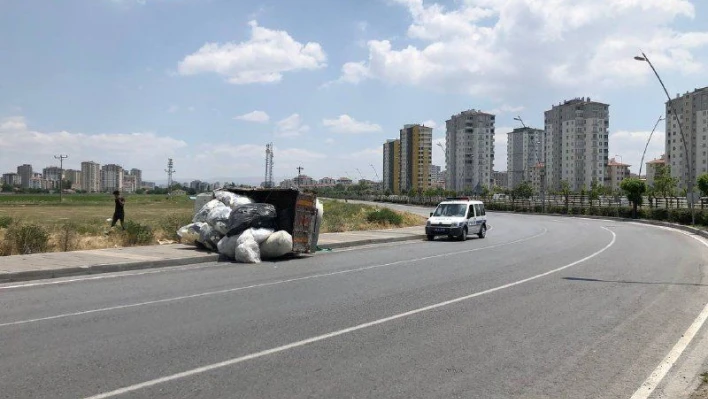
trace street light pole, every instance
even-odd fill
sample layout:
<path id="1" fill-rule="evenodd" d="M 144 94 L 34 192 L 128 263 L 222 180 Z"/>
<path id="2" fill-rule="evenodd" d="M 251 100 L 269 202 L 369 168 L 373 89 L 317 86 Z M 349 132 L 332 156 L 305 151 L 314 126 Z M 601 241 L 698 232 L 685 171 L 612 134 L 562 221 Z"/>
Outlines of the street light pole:
<path id="1" fill-rule="evenodd" d="M 686 157 L 687 169 L 687 199 L 691 211 L 692 225 L 695 225 L 695 208 L 693 202 L 693 168 L 687 142 L 682 127 L 680 118 L 673 105 L 672 100 L 663 82 L 654 66 L 643 51 L 640 56 L 635 56 L 634 59 L 640 61 L 648 63 L 662 87 L 666 95 L 668 102 L 668 106 L 671 113 L 676 119 L 680 135 L 683 142 L 683 145 Z M 688 198 L 689 194 L 691 197 L 689 201 Z M 670 119 L 666 121 L 670 124 Z"/>
<path id="2" fill-rule="evenodd" d="M 648 146 L 653 135 L 660 122 L 665 119 L 664 118 L 662 114 L 658 119 L 653 128 L 648 139 L 640 162 L 639 177 L 640 179 L 641 177 L 642 168 L 644 164 L 644 159 Z"/>

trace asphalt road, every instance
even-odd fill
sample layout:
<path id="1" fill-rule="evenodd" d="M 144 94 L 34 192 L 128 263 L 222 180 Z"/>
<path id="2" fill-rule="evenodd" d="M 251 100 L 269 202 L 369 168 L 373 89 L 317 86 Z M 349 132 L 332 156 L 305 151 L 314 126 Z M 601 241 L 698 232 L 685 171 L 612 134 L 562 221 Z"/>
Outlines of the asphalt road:
<path id="1" fill-rule="evenodd" d="M 175 269 L 152 274 L 125 274 L 63 283 L 0 285 L 0 398 L 13 398 L 511 398 L 630 398 L 642 386 L 687 332 L 708 301 L 705 274 L 708 248 L 695 238 L 669 230 L 617 222 L 488 213 L 491 229 L 486 239 L 420 241 L 367 247 L 260 265 L 214 264 Z M 676 367 L 703 353 L 696 346 L 705 327 L 677 358 Z M 674 376 L 671 371 L 657 382 L 659 393 Z"/>

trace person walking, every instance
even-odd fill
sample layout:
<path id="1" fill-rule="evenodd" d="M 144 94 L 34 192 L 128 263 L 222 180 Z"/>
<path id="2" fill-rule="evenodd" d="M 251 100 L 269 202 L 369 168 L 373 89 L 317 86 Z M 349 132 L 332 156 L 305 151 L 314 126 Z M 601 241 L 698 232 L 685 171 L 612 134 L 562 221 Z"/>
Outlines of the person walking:
<path id="1" fill-rule="evenodd" d="M 122 230 L 125 230 L 124 221 L 125 216 L 124 211 L 125 200 L 120 194 L 120 190 L 116 190 L 113 192 L 115 204 L 115 208 L 111 224 L 111 228 L 115 226 L 119 220 Z"/>

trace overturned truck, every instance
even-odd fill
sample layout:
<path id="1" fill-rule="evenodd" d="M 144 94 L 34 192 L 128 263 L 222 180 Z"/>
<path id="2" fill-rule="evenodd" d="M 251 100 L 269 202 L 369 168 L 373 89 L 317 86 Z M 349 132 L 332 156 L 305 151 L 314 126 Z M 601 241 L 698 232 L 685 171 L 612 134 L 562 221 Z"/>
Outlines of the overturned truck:
<path id="1" fill-rule="evenodd" d="M 229 188 L 198 195 L 195 200 L 195 211 L 192 223 L 179 229 L 177 233 L 182 243 L 195 245 L 210 250 L 215 251 L 235 261 L 247 263 L 257 263 L 264 259 L 271 259 L 293 254 L 315 253 L 324 210 L 316 196 L 293 189 L 245 189 Z"/>

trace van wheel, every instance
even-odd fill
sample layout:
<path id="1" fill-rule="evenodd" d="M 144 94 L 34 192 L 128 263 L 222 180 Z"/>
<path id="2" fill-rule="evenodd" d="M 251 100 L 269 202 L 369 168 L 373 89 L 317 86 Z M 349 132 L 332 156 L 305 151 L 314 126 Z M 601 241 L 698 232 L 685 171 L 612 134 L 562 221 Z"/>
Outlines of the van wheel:
<path id="1" fill-rule="evenodd" d="M 462 241 L 466 241 L 467 239 L 468 232 L 467 227 L 464 227 L 460 236 L 460 240 Z"/>
<path id="2" fill-rule="evenodd" d="M 483 224 L 480 229 L 480 233 L 479 231 L 478 236 L 481 240 L 482 239 L 486 237 L 486 231 L 487 229 L 485 224 Z"/>
<path id="3" fill-rule="evenodd" d="M 435 236 L 433 235 L 427 235 L 427 240 L 429 241 L 433 241 Z"/>

